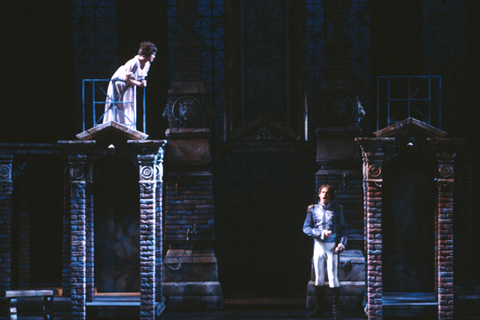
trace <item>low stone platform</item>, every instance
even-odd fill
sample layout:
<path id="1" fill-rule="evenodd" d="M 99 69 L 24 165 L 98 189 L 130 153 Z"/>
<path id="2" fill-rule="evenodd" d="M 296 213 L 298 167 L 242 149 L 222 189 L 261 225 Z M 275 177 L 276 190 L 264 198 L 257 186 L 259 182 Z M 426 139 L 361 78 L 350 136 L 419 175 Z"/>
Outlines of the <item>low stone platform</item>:
<path id="1" fill-rule="evenodd" d="M 164 274 L 163 291 L 164 295 L 167 299 L 167 308 L 172 309 L 187 309 L 210 310 L 221 309 L 223 306 L 223 298 L 221 286 L 218 280 L 218 275 L 217 260 L 212 249 L 185 250 L 183 249 L 170 249 L 167 253 L 164 262 Z"/>

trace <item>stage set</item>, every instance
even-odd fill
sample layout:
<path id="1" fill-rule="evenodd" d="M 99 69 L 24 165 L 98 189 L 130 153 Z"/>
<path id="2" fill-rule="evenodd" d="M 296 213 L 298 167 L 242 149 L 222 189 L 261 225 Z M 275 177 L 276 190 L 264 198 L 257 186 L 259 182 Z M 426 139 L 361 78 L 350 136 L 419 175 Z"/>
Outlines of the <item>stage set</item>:
<path id="1" fill-rule="evenodd" d="M 121 95 L 106 99 L 109 79 L 83 77 L 81 127 L 70 139 L 57 139 L 54 142 L 0 141 L 0 290 L 3 294 L 0 316 L 13 320 L 34 312 L 40 317 L 82 320 L 99 318 L 187 319 L 189 311 L 227 317 L 233 305 L 243 309 L 241 317 L 254 319 L 248 315 L 248 306 L 284 302 L 302 306 L 295 316 L 306 316 L 315 308 L 315 271 L 311 261 L 312 239 L 301 232 L 308 206 L 319 199 L 316 196 L 321 185 L 328 184 L 336 191 L 332 201 L 343 206 L 348 242 L 339 257 L 340 300 L 336 310 L 355 319 L 474 319 L 480 302 L 480 279 L 475 271 L 478 220 L 473 214 L 475 143 L 443 128 L 453 128 L 453 118 L 442 117 L 442 107 L 451 115 L 448 95 L 457 87 L 437 73 L 378 75 L 375 80 L 360 79 L 352 57 L 360 51 L 350 32 L 361 7 L 371 5 L 372 16 L 381 10 L 368 0 L 292 1 L 219 1 L 176 0 L 160 6 L 176 27 L 171 26 L 171 80 L 162 119 L 149 122 L 149 95 L 160 89 L 151 84 L 142 91 L 142 78 L 133 87 L 133 101 L 122 100 Z M 205 48 L 209 35 L 198 24 L 205 23 L 206 7 L 222 15 L 222 31 L 215 45 L 223 47 L 221 90 L 213 80 L 218 61 L 213 59 L 208 71 L 203 63 L 209 59 Z M 322 74 L 316 87 L 309 80 L 315 41 L 321 41 Z M 104 121 L 110 98 L 110 109 L 120 114 L 129 103 L 136 104 L 134 116 Z M 316 18 L 329 26 L 310 38 L 294 36 L 308 33 Z M 332 294 L 325 292 L 325 318 L 337 317 L 331 310 Z M 163 121 L 164 136 L 148 134 L 151 124 Z M 150 72 L 165 64 L 155 48 Z M 365 99 L 365 87 L 376 86 L 376 111 L 371 97 Z M 223 106 L 217 108 L 213 92 L 222 91 Z"/>

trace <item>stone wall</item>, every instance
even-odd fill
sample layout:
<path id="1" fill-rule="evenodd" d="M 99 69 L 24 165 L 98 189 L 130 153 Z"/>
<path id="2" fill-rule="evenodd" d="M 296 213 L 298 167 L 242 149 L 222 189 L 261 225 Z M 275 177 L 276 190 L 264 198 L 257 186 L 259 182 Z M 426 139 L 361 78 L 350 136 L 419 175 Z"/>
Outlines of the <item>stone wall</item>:
<path id="1" fill-rule="evenodd" d="M 202 171 L 200 172 L 170 172 L 165 177 L 165 239 L 168 244 L 171 241 L 180 242 L 185 244 L 189 243 L 210 241 L 214 239 L 214 208 L 213 197 L 212 174 L 208 172 Z M 187 230 L 193 231 L 194 225 L 196 233 L 190 233 L 187 240 Z"/>

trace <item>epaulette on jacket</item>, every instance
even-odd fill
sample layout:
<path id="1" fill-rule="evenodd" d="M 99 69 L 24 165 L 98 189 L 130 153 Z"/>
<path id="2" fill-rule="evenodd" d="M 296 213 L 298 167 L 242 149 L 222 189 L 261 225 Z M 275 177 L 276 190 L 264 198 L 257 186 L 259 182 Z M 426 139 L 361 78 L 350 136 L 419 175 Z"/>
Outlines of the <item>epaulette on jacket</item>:
<path id="1" fill-rule="evenodd" d="M 307 209 L 307 213 L 309 213 L 313 212 L 313 210 L 315 206 L 315 204 L 312 204 L 308 206 Z"/>

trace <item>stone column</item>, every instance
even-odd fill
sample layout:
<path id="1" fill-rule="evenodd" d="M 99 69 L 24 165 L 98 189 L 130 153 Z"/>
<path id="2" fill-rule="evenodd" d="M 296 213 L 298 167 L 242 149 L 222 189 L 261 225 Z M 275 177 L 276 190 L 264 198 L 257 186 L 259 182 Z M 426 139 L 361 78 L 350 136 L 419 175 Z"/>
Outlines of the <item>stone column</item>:
<path id="1" fill-rule="evenodd" d="M 383 253 L 382 240 L 382 226 L 383 212 L 382 208 L 383 200 L 382 188 L 383 182 L 384 146 L 394 139 L 392 138 L 356 138 L 362 149 L 363 161 L 364 197 L 365 201 L 364 205 L 366 232 L 367 277 L 367 308 L 366 312 L 369 319 L 383 319 L 383 282 L 382 277 L 383 273 L 382 268 L 383 263 L 382 258 Z"/>
<path id="2" fill-rule="evenodd" d="M 71 261 L 70 265 L 71 285 L 71 297 L 72 311 L 71 309 L 72 320 L 82 320 L 86 319 L 86 160 L 87 156 L 78 152 L 78 149 L 68 155 L 69 167 L 70 213 L 71 233 Z"/>
<path id="3" fill-rule="evenodd" d="M 464 139 L 434 138 L 430 138 L 426 140 L 434 147 L 438 168 L 436 176 L 438 192 L 437 197 L 437 211 L 435 223 L 436 243 L 436 284 L 438 308 L 438 319 L 447 320 L 454 319 L 454 266 L 453 264 L 454 252 L 453 224 L 454 220 L 453 213 L 454 201 L 454 183 L 455 179 L 454 170 L 454 163 L 458 147 L 465 141 Z"/>
<path id="4" fill-rule="evenodd" d="M 0 219 L 2 222 L 0 225 L 0 290 L 4 290 L 11 289 L 12 264 L 11 249 L 11 230 L 13 186 L 12 173 L 13 155 L 9 154 L 0 154 Z"/>
<path id="5" fill-rule="evenodd" d="M 88 302 L 92 302 L 94 299 L 95 293 L 94 254 L 94 193 L 93 168 L 93 163 L 89 162 L 86 189 L 86 278 L 86 298 Z"/>
<path id="6" fill-rule="evenodd" d="M 441 153 L 436 153 L 438 166 L 437 177 L 438 196 L 437 201 L 437 214 L 436 225 L 437 237 L 436 241 L 437 279 L 438 319 L 453 319 L 454 303 L 454 291 L 453 242 L 453 201 L 454 179 L 454 160 L 455 154 Z"/>
<path id="7" fill-rule="evenodd" d="M 163 283 L 163 235 L 163 160 L 164 152 L 162 147 L 157 157 L 156 176 L 155 178 L 156 182 L 155 204 L 156 222 L 155 230 L 157 242 L 155 247 L 156 253 L 155 257 L 156 281 L 155 285 L 156 295 L 156 302 L 161 305 L 161 310 L 157 309 L 157 316 L 164 310 Z"/>
<path id="8" fill-rule="evenodd" d="M 71 225 L 70 202 L 70 167 L 67 160 L 65 164 L 64 173 L 64 200 L 63 223 L 63 240 L 62 263 L 62 297 L 71 297 L 71 274 L 70 270 L 71 258 Z"/>
<path id="9" fill-rule="evenodd" d="M 140 312 L 140 320 L 155 319 L 155 301 L 156 277 L 155 273 L 156 269 L 156 235 L 155 231 L 156 221 L 156 214 L 155 210 L 156 206 L 155 200 L 156 192 L 156 173 L 155 175 L 157 156 L 154 152 L 149 154 L 138 154 L 138 159 L 140 178 L 139 182 L 140 188 L 140 264 L 141 280 L 140 297 L 141 301 Z"/>

